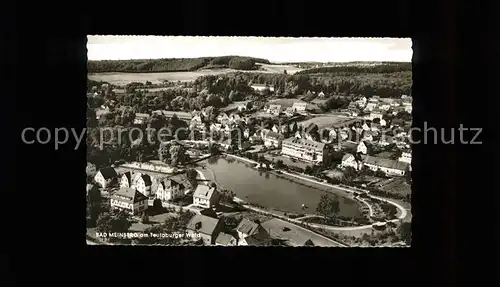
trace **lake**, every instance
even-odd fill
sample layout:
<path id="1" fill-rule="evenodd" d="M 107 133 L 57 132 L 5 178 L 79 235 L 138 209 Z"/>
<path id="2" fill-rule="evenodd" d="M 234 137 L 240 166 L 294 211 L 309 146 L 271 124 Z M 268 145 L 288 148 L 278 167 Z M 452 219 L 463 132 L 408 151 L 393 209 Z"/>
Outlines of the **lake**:
<path id="1" fill-rule="evenodd" d="M 216 181 L 225 188 L 234 191 L 237 197 L 249 202 L 263 206 L 267 208 L 288 212 L 293 212 L 298 213 L 303 212 L 301 207 L 304 203 L 308 208 L 305 213 L 314 213 L 322 195 L 327 194 L 338 199 L 340 203 L 340 216 L 357 217 L 361 215 L 358 209 L 359 203 L 352 199 L 317 188 L 310 187 L 267 172 L 259 171 L 253 168 L 250 164 L 230 158 L 211 158 L 200 163 L 213 171 Z"/>

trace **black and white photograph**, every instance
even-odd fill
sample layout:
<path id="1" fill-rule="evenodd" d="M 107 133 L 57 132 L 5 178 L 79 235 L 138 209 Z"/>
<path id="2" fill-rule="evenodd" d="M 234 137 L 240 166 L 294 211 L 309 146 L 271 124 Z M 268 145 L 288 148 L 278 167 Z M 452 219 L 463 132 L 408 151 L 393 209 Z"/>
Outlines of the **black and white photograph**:
<path id="1" fill-rule="evenodd" d="M 228 246 L 337 247 L 411 247 L 412 132 L 420 132 L 412 126 L 412 40 L 408 38 L 329 38 L 150 36 L 122 36 L 88 35 L 87 40 L 87 141 L 80 144 L 87 146 L 86 187 L 86 241 L 88 245 Z"/>

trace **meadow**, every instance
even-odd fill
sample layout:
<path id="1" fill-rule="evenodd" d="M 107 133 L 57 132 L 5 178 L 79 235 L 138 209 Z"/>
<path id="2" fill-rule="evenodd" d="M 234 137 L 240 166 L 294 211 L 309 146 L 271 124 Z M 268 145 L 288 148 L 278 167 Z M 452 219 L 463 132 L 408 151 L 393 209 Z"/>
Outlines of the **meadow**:
<path id="1" fill-rule="evenodd" d="M 102 73 L 88 74 L 88 79 L 95 81 L 102 81 L 119 86 L 124 86 L 129 83 L 134 82 L 140 82 L 144 83 L 148 81 L 154 84 L 160 84 L 165 80 L 174 82 L 181 81 L 179 82 L 193 81 L 200 76 L 213 75 L 219 75 L 237 71 L 239 70 L 227 69 L 204 69 L 202 70 L 183 72 L 169 72 L 147 73 L 128 73 L 120 72 Z M 261 64 L 261 70 L 241 71 L 239 72 L 258 73 L 283 73 L 285 69 L 288 74 L 293 74 L 303 69 L 288 65 Z"/>

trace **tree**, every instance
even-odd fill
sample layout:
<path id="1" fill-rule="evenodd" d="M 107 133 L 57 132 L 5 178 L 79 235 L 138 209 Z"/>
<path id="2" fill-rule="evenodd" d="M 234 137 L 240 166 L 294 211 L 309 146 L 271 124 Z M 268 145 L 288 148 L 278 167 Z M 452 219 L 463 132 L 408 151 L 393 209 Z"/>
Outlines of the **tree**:
<path id="1" fill-rule="evenodd" d="M 406 243 L 408 245 L 412 244 L 411 243 L 412 230 L 411 229 L 411 223 L 407 222 L 403 222 L 398 228 L 396 231 L 400 239 Z"/>
<path id="2" fill-rule="evenodd" d="M 181 165 L 185 163 L 187 158 L 186 156 L 186 152 L 185 147 L 179 144 L 175 144 L 170 147 L 170 151 L 169 151 L 171 158 L 170 164 L 173 166 L 177 166 L 178 164 L 182 164 Z"/>
<path id="3" fill-rule="evenodd" d="M 190 183 L 192 187 L 192 189 L 195 189 L 197 187 L 198 183 L 197 179 L 198 173 L 195 169 L 188 169 L 186 173 L 187 179 Z"/>
<path id="4" fill-rule="evenodd" d="M 145 213 L 147 212 L 144 212 L 141 218 L 141 223 L 146 224 L 150 223 L 149 222 L 149 216 Z"/>
<path id="5" fill-rule="evenodd" d="M 275 164 L 275 168 L 278 168 L 279 169 L 284 167 L 283 160 L 279 159 L 280 160 L 277 160 Z"/>
<path id="6" fill-rule="evenodd" d="M 247 110 L 252 110 L 253 109 L 253 105 L 252 102 L 247 102 L 246 107 Z"/>
<path id="7" fill-rule="evenodd" d="M 218 144 L 214 143 L 210 143 L 209 148 L 209 153 L 212 155 L 216 155 L 220 153 Z"/>
<path id="8" fill-rule="evenodd" d="M 345 182 L 349 182 L 354 179 L 357 175 L 356 170 L 352 167 L 348 166 L 350 167 L 346 167 L 343 172 Z"/>
<path id="9" fill-rule="evenodd" d="M 379 168 L 380 169 L 378 169 L 375 171 L 374 176 L 379 177 L 385 178 L 386 177 L 386 173 L 384 172 Z"/>
<path id="10" fill-rule="evenodd" d="M 316 209 L 316 213 L 323 216 L 328 217 L 335 217 L 340 211 L 340 204 L 337 198 L 327 195 L 329 194 L 324 194 L 320 199 L 320 201 Z"/>
<path id="11" fill-rule="evenodd" d="M 306 166 L 305 169 L 304 173 L 307 174 L 311 174 L 312 172 L 312 167 L 310 166 Z"/>
<path id="12" fill-rule="evenodd" d="M 160 160 L 161 161 L 165 163 L 170 164 L 171 160 L 170 150 L 171 146 L 171 143 L 169 142 L 161 142 L 158 151 L 158 156 Z"/>
<path id="13" fill-rule="evenodd" d="M 157 198 L 157 200 L 156 198 L 153 202 L 153 209 L 157 211 L 158 211 L 163 209 L 163 206 L 161 200 Z"/>
<path id="14" fill-rule="evenodd" d="M 129 214 L 123 211 L 119 211 L 112 213 L 104 213 L 100 215 L 97 221 L 97 230 L 100 232 L 121 232 L 119 233 L 127 232 L 131 225 L 130 216 Z"/>

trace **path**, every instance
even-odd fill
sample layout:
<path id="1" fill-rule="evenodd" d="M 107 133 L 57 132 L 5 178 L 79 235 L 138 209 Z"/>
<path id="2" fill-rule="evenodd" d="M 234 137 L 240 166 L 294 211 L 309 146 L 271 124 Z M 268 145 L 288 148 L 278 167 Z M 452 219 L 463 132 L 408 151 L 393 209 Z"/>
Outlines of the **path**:
<path id="1" fill-rule="evenodd" d="M 308 226 L 334 231 L 348 231 L 370 229 L 376 224 L 384 223 L 386 222 L 374 222 L 376 223 L 361 226 L 341 227 L 319 224 L 307 223 Z M 287 172 L 281 170 L 282 173 L 296 178 L 327 187 L 344 191 L 349 193 L 353 193 L 356 191 L 361 191 L 368 192 L 358 188 L 355 190 L 351 188 L 347 188 L 337 185 L 329 184 Z M 406 208 L 391 200 L 368 194 L 369 198 L 379 200 L 394 205 L 398 210 L 398 215 L 396 219 L 386 221 L 396 223 L 407 217 L 408 213 Z M 299 219 L 293 219 L 259 208 L 249 205 L 240 199 L 237 200 L 242 202 L 242 206 L 248 209 L 263 213 L 269 215 L 292 222 L 300 224 L 304 223 Z M 258 163 L 255 161 L 231 154 L 224 153 L 224 155 L 245 161 L 254 164 Z M 370 215 L 373 215 L 373 209 L 369 203 L 365 201 L 362 202 L 369 206 L 370 211 Z M 360 201 L 362 201 L 359 197 Z"/>

